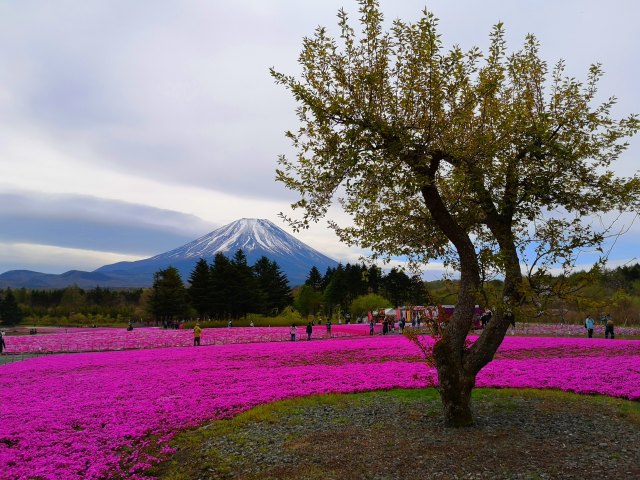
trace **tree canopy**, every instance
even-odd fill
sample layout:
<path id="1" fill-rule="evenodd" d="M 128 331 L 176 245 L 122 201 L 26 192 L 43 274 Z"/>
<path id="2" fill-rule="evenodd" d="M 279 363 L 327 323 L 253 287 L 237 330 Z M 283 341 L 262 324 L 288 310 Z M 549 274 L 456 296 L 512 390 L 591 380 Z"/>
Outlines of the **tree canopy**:
<path id="1" fill-rule="evenodd" d="M 387 31 L 377 0 L 360 0 L 360 30 L 353 27 L 345 10 L 338 12 L 339 39 L 328 36 L 326 28 L 318 27 L 313 36 L 303 39 L 299 78 L 271 70 L 276 82 L 285 86 L 298 103 L 299 129 L 287 133 L 298 153 L 294 160 L 281 155 L 276 178 L 301 196 L 291 207 L 302 211 L 301 219 L 285 216 L 295 228 L 303 228 L 327 215 L 329 207 L 337 202 L 353 221 L 348 226 L 328 221 L 343 241 L 370 249 L 374 257 L 406 256 L 417 264 L 440 258 L 461 273 L 457 310 L 434 350 L 447 425 L 467 425 L 473 422 L 469 403 L 477 372 L 492 359 L 531 282 L 524 282 L 520 264 L 529 260 L 540 277 L 553 265 L 572 265 L 580 248 L 600 248 L 609 232 L 591 219 L 607 211 L 637 211 L 640 207 L 640 176 L 619 177 L 612 167 L 639 126 L 637 115 L 613 119 L 614 96 L 598 104 L 598 83 L 604 72 L 599 64 L 590 65 L 585 82 L 566 75 L 563 60 L 550 67 L 539 55 L 539 41 L 529 34 L 520 50 L 508 52 L 503 25 L 497 23 L 490 35 L 490 45 L 486 54 L 476 47 L 466 51 L 456 46 L 445 51 L 434 14 L 426 10 L 414 24 L 395 19 Z M 471 347 L 465 343 L 483 280 L 490 271 L 505 278 L 495 319 Z"/>
<path id="2" fill-rule="evenodd" d="M 11 289 L 8 287 L 3 300 L 0 296 L 0 324 L 10 326 L 18 325 L 22 320 L 23 314 L 16 301 L 16 299 Z"/>

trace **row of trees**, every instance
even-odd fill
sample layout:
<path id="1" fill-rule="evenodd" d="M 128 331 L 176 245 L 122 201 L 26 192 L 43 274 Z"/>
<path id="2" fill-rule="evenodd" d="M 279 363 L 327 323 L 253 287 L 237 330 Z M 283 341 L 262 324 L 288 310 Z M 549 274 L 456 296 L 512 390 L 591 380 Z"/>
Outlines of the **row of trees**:
<path id="1" fill-rule="evenodd" d="M 426 282 L 394 269 L 385 274 L 376 266 L 354 265 L 348 264 L 328 269 L 323 276 L 315 267 L 311 269 L 304 284 L 293 292 L 295 309 L 303 316 L 321 314 L 328 315 L 349 312 L 354 316 L 372 308 L 405 304 L 457 304 L 459 282 L 455 280 L 441 280 Z M 233 260 L 218 258 L 216 272 L 224 265 L 230 277 L 221 281 L 211 274 L 216 261 L 209 265 L 201 259 L 194 269 L 186 286 L 175 269 L 158 272 L 158 288 L 166 288 L 166 293 L 155 298 L 166 298 L 162 316 L 172 315 L 177 318 L 202 317 L 223 318 L 232 317 L 242 306 L 247 312 L 273 314 L 289 305 L 291 293 L 282 274 L 274 263 L 261 259 L 251 269 L 264 287 L 242 285 L 241 276 L 233 274 Z M 572 323 L 581 322 L 586 314 L 598 316 L 609 312 L 619 324 L 637 324 L 640 320 L 640 263 L 609 270 L 577 273 L 549 278 L 548 295 L 542 296 L 529 310 L 521 309 L 517 320 Z M 152 305 L 153 289 L 112 289 L 97 287 L 86 290 L 73 285 L 63 289 L 49 290 L 10 289 L 0 290 L 0 322 L 5 325 L 16 325 L 24 318 L 35 324 L 45 318 L 67 319 L 74 324 L 111 323 L 131 319 L 149 318 L 155 314 Z M 486 299 L 479 302 L 493 307 L 504 285 L 500 279 L 485 283 Z M 245 299 L 260 299 L 264 302 L 244 304 Z M 178 306 L 172 313 L 167 313 L 173 304 Z M 223 314 L 211 315 L 219 307 Z M 215 288 L 223 288 L 227 288 L 218 295 Z M 176 298 L 169 295 L 172 291 L 178 293 Z M 241 293 L 236 301 L 234 291 Z M 227 299 L 230 306 L 222 302 L 223 297 Z"/>
<path id="2" fill-rule="evenodd" d="M 348 312 L 354 300 L 364 295 L 375 294 L 385 299 L 384 303 L 377 306 L 396 306 L 405 304 L 420 305 L 432 303 L 431 299 L 422 279 L 417 275 L 410 277 L 403 271 L 393 268 L 385 276 L 380 268 L 374 265 L 368 267 L 363 264 L 340 264 L 334 268 L 328 268 L 323 276 L 316 267 L 312 267 L 303 286 L 296 292 L 295 307 L 304 316 L 321 312 L 331 318 L 337 310 L 341 312 Z"/>
<path id="3" fill-rule="evenodd" d="M 149 293 L 142 289 L 110 289 L 97 286 L 92 289 L 81 289 L 76 284 L 62 289 L 46 290 L 22 288 L 11 291 L 16 301 L 24 318 L 33 319 L 32 323 L 44 318 L 53 319 L 75 319 L 70 323 L 78 324 L 116 322 L 123 319 L 141 318 L 146 316 L 146 312 Z"/>
<path id="4" fill-rule="evenodd" d="M 275 261 L 263 256 L 252 266 L 248 265 L 246 257 L 242 250 L 238 250 L 231 259 L 220 253 L 216 254 L 211 264 L 202 258 L 197 262 L 189 278 L 189 287 L 185 286 L 177 269 L 170 267 L 155 273 L 150 301 L 150 309 L 155 319 L 163 321 L 169 321 L 190 316 L 190 310 L 195 311 L 198 317 L 205 319 L 235 319 L 245 316 L 249 313 L 258 313 L 266 315 L 276 315 L 293 301 L 287 278 Z"/>

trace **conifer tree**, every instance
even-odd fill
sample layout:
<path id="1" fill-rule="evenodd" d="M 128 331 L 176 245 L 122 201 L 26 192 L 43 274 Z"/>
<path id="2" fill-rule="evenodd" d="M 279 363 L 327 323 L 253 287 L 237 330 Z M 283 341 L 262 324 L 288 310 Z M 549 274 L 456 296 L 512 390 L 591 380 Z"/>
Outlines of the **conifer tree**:
<path id="1" fill-rule="evenodd" d="M 178 270 L 172 266 L 155 273 L 150 302 L 152 313 L 157 320 L 168 322 L 185 318 L 188 314 L 188 298 L 187 291 Z"/>
<path id="2" fill-rule="evenodd" d="M 211 270 L 206 260 L 200 257 L 194 268 L 190 275 L 188 291 L 189 299 L 190 303 L 198 313 L 199 317 L 204 319 L 208 317 L 212 309 L 212 299 L 211 295 L 212 287 L 212 279 Z"/>
<path id="3" fill-rule="evenodd" d="M 262 256 L 253 266 L 253 270 L 255 274 L 261 302 L 261 312 L 268 315 L 274 315 L 280 312 L 293 301 L 287 277 L 280 269 L 277 262 L 269 260 L 266 256 Z"/>
<path id="4" fill-rule="evenodd" d="M 3 325 L 12 326 L 19 324 L 23 318 L 23 314 L 17 303 L 14 295 L 11 289 L 8 287 L 3 299 L 0 299 L 0 320 Z"/>

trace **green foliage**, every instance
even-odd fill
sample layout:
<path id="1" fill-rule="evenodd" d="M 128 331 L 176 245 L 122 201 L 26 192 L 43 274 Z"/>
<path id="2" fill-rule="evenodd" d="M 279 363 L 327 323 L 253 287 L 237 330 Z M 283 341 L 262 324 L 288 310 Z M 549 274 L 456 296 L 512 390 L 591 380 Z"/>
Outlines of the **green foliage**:
<path id="1" fill-rule="evenodd" d="M 296 293 L 294 300 L 294 306 L 300 313 L 305 318 L 310 315 L 315 315 L 320 309 L 321 304 L 322 306 L 323 297 L 321 292 L 317 291 L 312 287 L 308 285 L 303 285 Z"/>
<path id="2" fill-rule="evenodd" d="M 383 30 L 383 16 L 377 0 L 360 0 L 360 29 L 353 28 L 344 9 L 338 13 L 339 38 L 332 38 L 319 26 L 312 37 L 305 39 L 298 61 L 302 70 L 298 78 L 271 70 L 275 81 L 288 89 L 298 104 L 299 129 L 286 133 L 298 153 L 294 160 L 281 155 L 276 178 L 301 197 L 291 208 L 302 212 L 302 219 L 286 218 L 297 229 L 323 218 L 335 202 L 352 218 L 348 226 L 328 222 L 343 242 L 372 250 L 374 257 L 407 256 L 415 265 L 439 258 L 460 272 L 458 307 L 436 354 L 444 399 L 458 404 L 445 408 L 447 425 L 459 426 L 471 424 L 470 395 L 476 373 L 492 359 L 509 326 L 511 315 L 548 284 L 550 268 L 559 265 L 569 271 L 582 249 L 601 249 L 610 229 L 592 218 L 608 211 L 637 212 L 640 208 L 640 176 L 618 177 L 611 167 L 627 147 L 626 138 L 638 132 L 640 122 L 635 114 L 618 120 L 612 116 L 615 97 L 597 105 L 598 83 L 604 72 L 599 64 L 590 66 L 585 83 L 566 75 L 563 60 L 550 67 L 539 55 L 540 46 L 535 36 L 528 34 L 521 49 L 511 53 L 507 49 L 503 24 L 497 23 L 490 35 L 490 45 L 486 54 L 474 47 L 465 53 L 457 46 L 445 51 L 435 16 L 426 10 L 415 24 L 395 20 L 388 31 Z M 505 279 L 494 319 L 469 350 L 464 343 L 485 281 L 498 275 Z M 529 266 L 526 282 L 520 269 L 523 262 Z"/>
<path id="3" fill-rule="evenodd" d="M 11 289 L 8 288 L 3 298 L 0 298 L 0 324 L 8 326 L 13 326 L 19 324 L 23 318 L 23 313 L 17 303 L 14 295 Z"/>
<path id="4" fill-rule="evenodd" d="M 263 256 L 252 266 L 248 265 L 246 257 L 242 250 L 238 250 L 231 260 L 221 253 L 216 254 L 210 267 L 202 259 L 195 267 L 191 277 L 190 296 L 192 304 L 198 310 L 200 317 L 218 319 L 237 319 L 246 317 L 249 313 L 258 313 L 274 316 L 293 301 L 286 276 L 281 270 L 277 263 Z"/>
<path id="5" fill-rule="evenodd" d="M 275 316 L 285 308 L 292 304 L 293 299 L 287 278 L 275 261 L 271 261 L 267 257 L 263 256 L 252 267 L 256 280 L 258 292 L 258 303 L 260 312 L 267 315 Z"/>
<path id="6" fill-rule="evenodd" d="M 392 308 L 392 302 L 380 295 L 371 293 L 358 297 L 351 303 L 350 310 L 351 313 L 354 318 L 365 316 L 370 311 L 376 311 L 382 308 Z"/>
<path id="7" fill-rule="evenodd" d="M 304 284 L 310 286 L 319 291 L 322 287 L 323 279 L 321 274 L 317 268 L 317 267 L 313 266 L 310 271 Z"/>
<path id="8" fill-rule="evenodd" d="M 303 319 L 300 313 L 291 306 L 287 306 L 284 310 L 280 312 L 280 314 L 276 317 L 279 321 L 282 320 L 284 325 L 290 325 L 294 324 L 299 325 L 303 323 Z"/>
<path id="9" fill-rule="evenodd" d="M 188 291 L 189 299 L 190 303 L 197 312 L 200 318 L 204 318 L 208 316 L 212 309 L 211 300 L 211 292 L 213 288 L 211 272 L 208 264 L 205 259 L 200 258 L 194 268 L 190 275 Z"/>
<path id="10" fill-rule="evenodd" d="M 388 274 L 383 278 L 383 289 L 385 294 L 391 301 L 393 306 L 396 307 L 401 305 L 407 302 L 410 296 L 411 286 L 411 279 L 402 271 L 395 268 L 392 268 Z"/>
<path id="11" fill-rule="evenodd" d="M 151 313 L 155 319 L 163 321 L 171 321 L 177 319 L 185 318 L 188 314 L 187 290 L 184 285 L 178 270 L 174 267 L 169 267 L 155 273 L 150 302 Z"/>

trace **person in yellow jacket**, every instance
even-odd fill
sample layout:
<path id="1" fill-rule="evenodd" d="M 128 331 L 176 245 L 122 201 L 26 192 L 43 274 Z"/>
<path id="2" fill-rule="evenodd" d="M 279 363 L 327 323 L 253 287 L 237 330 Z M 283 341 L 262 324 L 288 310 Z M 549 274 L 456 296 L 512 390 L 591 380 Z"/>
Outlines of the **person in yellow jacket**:
<path id="1" fill-rule="evenodd" d="M 199 324 L 198 321 L 195 325 L 193 332 L 194 334 L 194 346 L 200 346 L 200 341 L 202 329 Z"/>

